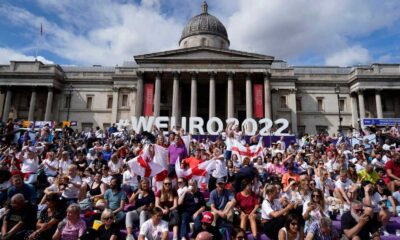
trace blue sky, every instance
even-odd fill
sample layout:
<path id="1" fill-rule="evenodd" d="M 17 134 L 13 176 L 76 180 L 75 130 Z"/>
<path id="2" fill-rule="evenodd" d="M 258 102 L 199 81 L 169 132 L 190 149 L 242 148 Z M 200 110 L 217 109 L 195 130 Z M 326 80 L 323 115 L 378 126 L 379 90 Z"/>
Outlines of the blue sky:
<path id="1" fill-rule="evenodd" d="M 39 60 L 44 62 L 68 65 L 88 66 L 98 64 L 106 66 L 120 65 L 125 61 L 132 61 L 134 55 L 174 49 L 177 48 L 182 29 L 191 17 L 201 12 L 201 0 L 131 0 L 62 0 L 2 0 L 0 4 L 0 64 L 7 64 L 11 60 L 33 60 L 37 51 Z M 269 55 L 286 61 L 291 65 L 324 65 L 347 66 L 376 63 L 400 63 L 400 1 L 393 0 L 254 0 L 209 0 L 209 13 L 220 19 L 227 29 L 232 49 Z M 38 34 L 43 23 L 43 35 Z"/>

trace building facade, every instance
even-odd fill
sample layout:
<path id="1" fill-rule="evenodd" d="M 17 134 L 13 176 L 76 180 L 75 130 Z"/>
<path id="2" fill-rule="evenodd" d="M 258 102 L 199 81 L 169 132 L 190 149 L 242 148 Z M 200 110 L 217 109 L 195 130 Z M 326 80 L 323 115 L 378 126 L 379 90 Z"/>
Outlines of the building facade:
<path id="1" fill-rule="evenodd" d="M 400 118 L 400 64 L 373 64 L 369 66 L 343 67 L 293 67 L 271 56 L 233 50 L 229 48 L 230 41 L 224 25 L 215 17 L 208 13 L 207 5 L 203 4 L 202 13 L 192 18 L 183 30 L 178 49 L 135 56 L 133 61 L 127 61 L 122 66 L 110 67 L 97 66 L 87 67 L 76 67 L 45 64 L 40 62 L 12 61 L 7 65 L 0 65 L 0 113 L 3 121 L 12 118 L 41 121 L 46 120 L 59 121 L 72 120 L 78 122 L 78 128 L 107 127 L 121 119 L 129 119 L 133 116 L 143 116 L 149 100 L 145 94 L 150 94 L 151 114 L 155 116 L 168 116 L 183 117 L 198 116 L 203 118 L 218 117 L 222 119 L 234 117 L 242 121 L 247 118 L 269 118 L 273 120 L 283 118 L 290 121 L 289 131 L 294 134 L 325 132 L 334 133 L 339 129 L 339 111 L 343 129 L 359 128 L 359 120 L 365 118 Z M 261 88 L 255 93 L 256 85 Z"/>

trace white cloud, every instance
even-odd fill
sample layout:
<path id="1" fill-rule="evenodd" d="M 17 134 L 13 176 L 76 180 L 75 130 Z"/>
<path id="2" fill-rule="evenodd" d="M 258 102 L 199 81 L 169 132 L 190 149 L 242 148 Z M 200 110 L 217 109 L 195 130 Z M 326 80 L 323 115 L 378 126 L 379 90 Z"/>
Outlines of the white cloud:
<path id="1" fill-rule="evenodd" d="M 24 54 L 11 49 L 5 48 L 0 48 L 0 64 L 9 64 L 11 60 L 12 61 L 34 61 L 36 57 L 27 55 Z M 47 59 L 42 56 L 38 56 L 37 59 L 37 60 L 47 64 L 54 64 L 54 62 Z"/>
<path id="2" fill-rule="evenodd" d="M 350 66 L 360 64 L 366 64 L 371 62 L 371 57 L 367 49 L 363 48 L 360 46 L 352 46 L 354 47 L 347 48 L 342 50 L 331 55 L 326 58 L 326 65 L 343 66 Z"/>
<path id="3" fill-rule="evenodd" d="M 255 52 L 290 61 L 311 54 L 319 59 L 325 59 L 325 63 L 335 62 L 339 64 L 352 63 L 360 61 L 371 61 L 370 53 L 363 51 L 364 47 L 353 39 L 366 37 L 375 31 L 391 26 L 399 21 L 400 4 L 395 0 L 380 1 L 376 0 L 322 0 L 318 1 L 304 0 L 240 0 L 236 1 L 226 0 L 208 1 L 209 13 L 219 18 L 227 28 L 232 49 Z M 48 51 L 78 65 L 91 65 L 95 64 L 110 65 L 120 64 L 124 61 L 133 59 L 134 55 L 166 50 L 176 49 L 184 25 L 193 16 L 201 12 L 201 1 L 173 0 L 166 1 L 156 0 L 143 0 L 138 3 L 124 0 L 98 0 L 94 5 L 92 1 L 72 0 L 67 1 L 51 0 L 36 0 L 40 9 L 56 17 L 55 21 L 34 14 L 28 10 L 16 7 L 9 4 L 0 5 L 0 20 L 20 27 L 26 26 L 26 31 L 33 36 L 37 34 L 39 23 L 44 23 L 44 40 L 40 50 Z M 346 55 L 348 60 L 341 62 L 335 56 Z M 26 46 L 31 49 L 35 46 Z"/>
<path id="4" fill-rule="evenodd" d="M 227 24 L 231 42 L 233 48 L 260 52 L 277 58 L 290 60 L 309 53 L 320 55 L 323 58 L 348 48 L 353 44 L 352 39 L 367 36 L 373 32 L 391 25 L 400 20 L 399 10 L 400 6 L 397 1 L 355 0 L 323 0 L 319 1 L 301 0 L 266 0 L 240 0 L 238 10 L 231 15 Z"/>

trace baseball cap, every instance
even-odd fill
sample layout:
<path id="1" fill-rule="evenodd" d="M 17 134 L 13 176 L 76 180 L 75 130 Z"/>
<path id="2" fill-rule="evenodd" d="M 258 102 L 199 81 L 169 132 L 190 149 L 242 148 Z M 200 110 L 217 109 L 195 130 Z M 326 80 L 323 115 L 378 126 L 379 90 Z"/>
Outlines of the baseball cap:
<path id="1" fill-rule="evenodd" d="M 225 179 L 223 178 L 218 178 L 216 181 L 217 185 L 219 183 L 225 183 Z"/>
<path id="2" fill-rule="evenodd" d="M 214 216 L 211 212 L 207 211 L 205 213 L 204 211 L 201 221 L 202 223 L 206 223 L 211 224 L 214 220 Z"/>
<path id="3" fill-rule="evenodd" d="M 385 185 L 385 182 L 381 179 L 379 179 L 376 183 L 376 184 L 381 185 Z"/>

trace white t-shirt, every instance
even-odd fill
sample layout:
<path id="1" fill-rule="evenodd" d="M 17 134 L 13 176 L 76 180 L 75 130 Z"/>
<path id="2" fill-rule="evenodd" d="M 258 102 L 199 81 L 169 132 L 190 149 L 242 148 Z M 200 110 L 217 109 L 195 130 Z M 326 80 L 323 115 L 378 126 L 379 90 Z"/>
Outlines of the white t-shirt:
<path id="1" fill-rule="evenodd" d="M 346 182 L 342 182 L 340 179 L 335 182 L 335 186 L 336 188 L 340 188 L 346 191 L 353 185 L 353 182 L 349 179 L 346 180 Z"/>
<path id="2" fill-rule="evenodd" d="M 66 175 L 68 172 L 68 167 L 71 163 L 71 160 L 66 161 L 60 160 L 59 163 L 58 170 L 59 168 L 59 173 L 62 174 Z"/>
<path id="3" fill-rule="evenodd" d="M 67 185 L 62 194 L 63 197 L 69 199 L 74 198 L 78 198 L 79 192 L 80 192 L 80 188 L 78 188 L 74 185 L 72 183 L 78 184 L 81 185 L 82 183 L 81 177 L 77 175 L 75 177 L 71 179 L 69 184 Z"/>
<path id="4" fill-rule="evenodd" d="M 108 165 L 110 169 L 111 173 L 119 173 L 119 170 L 122 168 L 123 164 L 122 160 L 120 158 L 117 163 L 114 163 L 110 160 L 108 163 Z"/>
<path id="5" fill-rule="evenodd" d="M 22 174 L 23 173 L 37 173 L 39 165 L 38 159 L 37 158 L 35 159 L 24 158 L 23 161 L 21 169 Z"/>
<path id="6" fill-rule="evenodd" d="M 110 184 L 112 177 L 111 175 L 105 177 L 104 175 L 101 180 L 101 181 L 106 184 L 109 185 L 110 185 Z"/>
<path id="7" fill-rule="evenodd" d="M 168 232 L 168 224 L 166 221 L 162 220 L 159 221 L 161 222 L 157 225 L 153 225 L 153 221 L 154 220 L 150 219 L 146 221 L 145 221 L 141 227 L 140 230 L 139 235 L 140 235 L 144 236 L 146 240 L 157 240 L 161 239 L 163 233 Z"/>
<path id="8" fill-rule="evenodd" d="M 215 159 L 215 165 L 216 163 L 215 169 L 212 173 L 212 176 L 215 178 L 221 178 L 227 176 L 227 168 L 224 160 L 217 159 L 216 161 Z"/>
<path id="9" fill-rule="evenodd" d="M 283 208 L 282 207 L 278 199 L 274 199 L 272 203 L 271 205 L 271 203 L 268 199 L 264 199 L 263 204 L 262 202 L 261 214 L 261 218 L 267 220 L 271 220 L 272 218 L 270 215 L 271 213 L 275 211 L 278 211 Z"/>
<path id="10" fill-rule="evenodd" d="M 58 169 L 59 165 L 59 164 L 58 160 L 55 159 L 52 161 L 48 159 L 46 159 L 43 161 L 44 165 L 45 174 L 49 176 L 49 175 L 51 176 L 55 176 L 57 174 L 57 170 L 53 170 L 48 167 L 48 165 L 53 168 Z"/>
<path id="11" fill-rule="evenodd" d="M 126 170 L 123 174 L 123 184 L 126 184 L 130 186 L 138 186 L 138 182 L 137 177 L 134 173 L 132 173 L 128 170 Z"/>
<path id="12" fill-rule="evenodd" d="M 383 168 L 385 167 L 385 163 L 383 161 L 376 158 L 374 158 L 371 163 L 376 167 L 383 167 Z"/>

